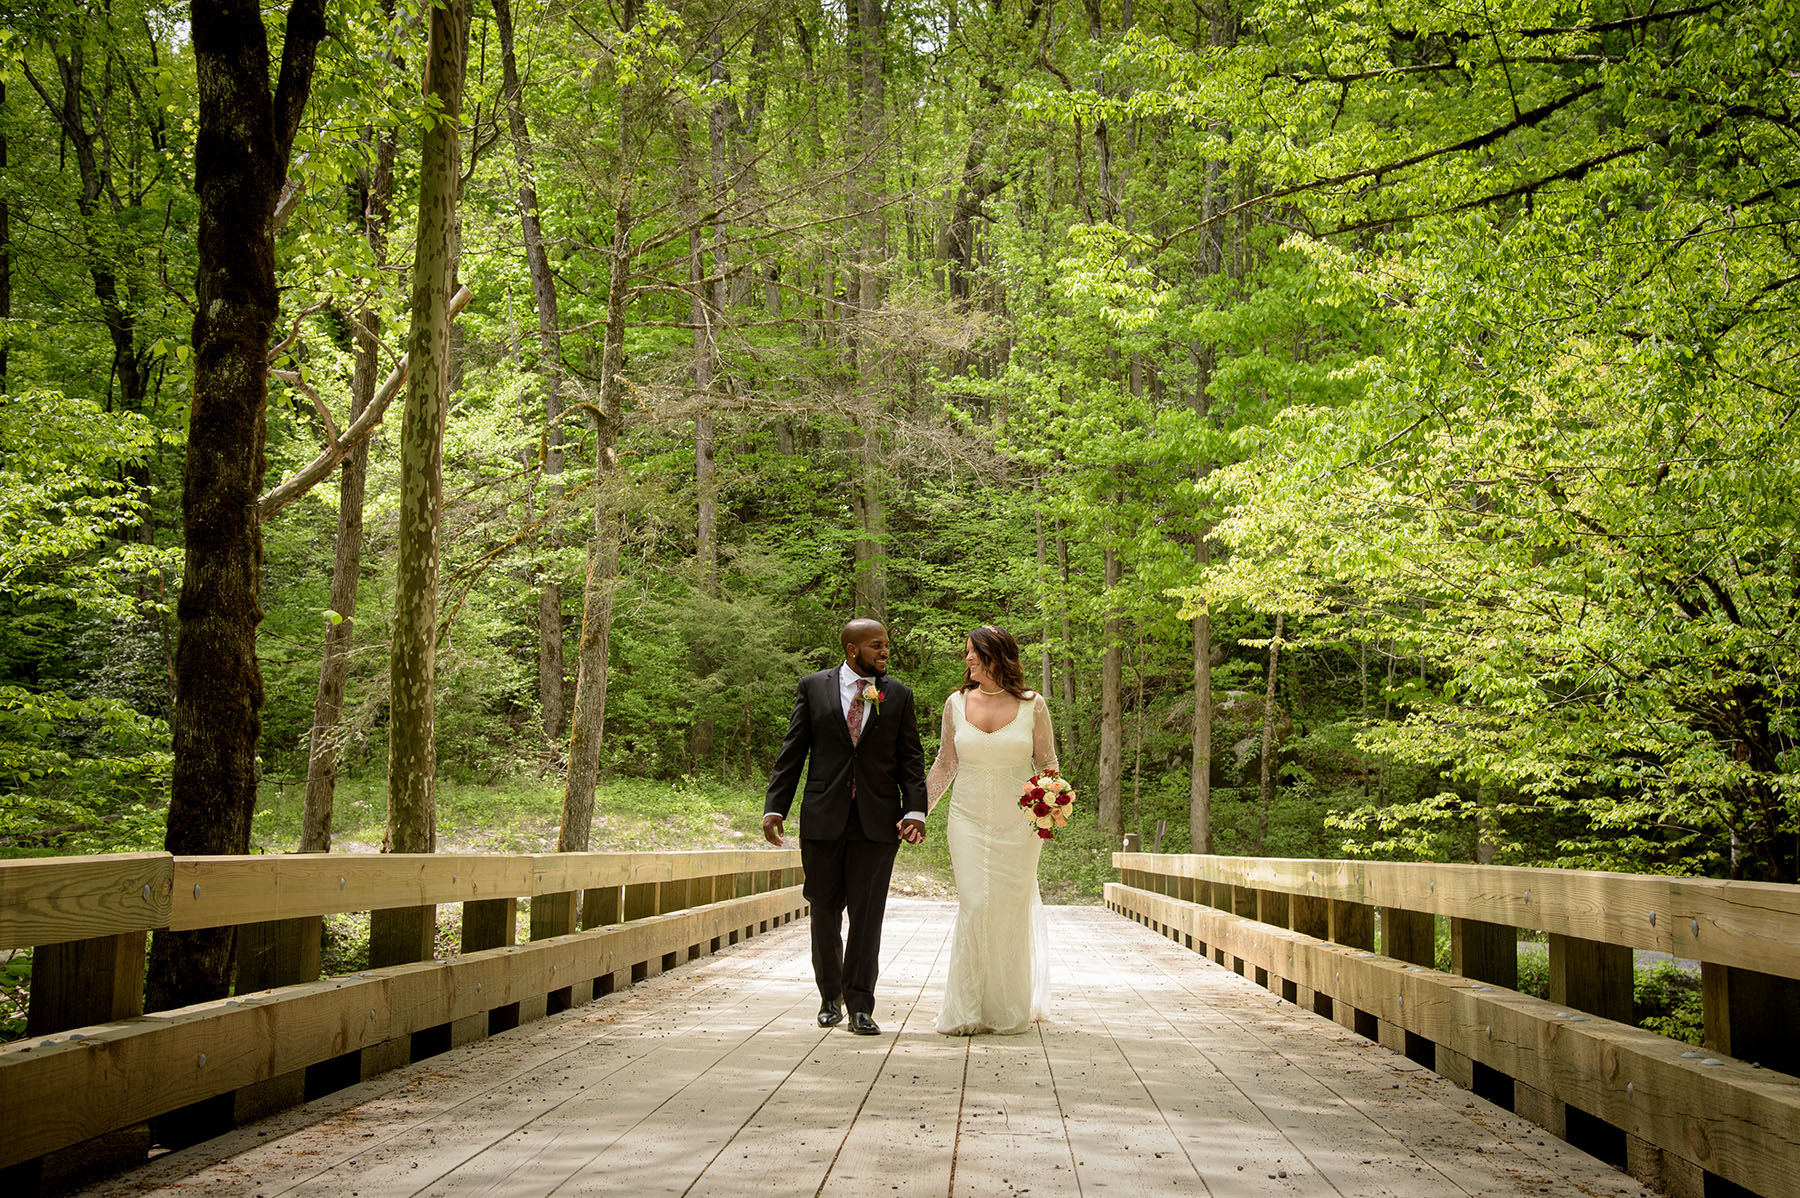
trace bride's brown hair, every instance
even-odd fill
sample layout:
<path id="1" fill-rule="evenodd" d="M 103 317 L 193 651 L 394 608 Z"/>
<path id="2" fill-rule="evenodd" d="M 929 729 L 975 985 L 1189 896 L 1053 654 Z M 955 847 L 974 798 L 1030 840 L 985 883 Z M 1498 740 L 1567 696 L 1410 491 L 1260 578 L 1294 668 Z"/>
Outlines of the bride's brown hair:
<path id="1" fill-rule="evenodd" d="M 992 680 L 1005 692 L 1023 701 L 1027 698 L 1018 645 L 1012 634 L 1003 628 L 992 625 L 983 625 L 972 631 L 967 638 Z M 965 679 L 961 689 L 977 688 L 978 684 L 965 666 Z"/>

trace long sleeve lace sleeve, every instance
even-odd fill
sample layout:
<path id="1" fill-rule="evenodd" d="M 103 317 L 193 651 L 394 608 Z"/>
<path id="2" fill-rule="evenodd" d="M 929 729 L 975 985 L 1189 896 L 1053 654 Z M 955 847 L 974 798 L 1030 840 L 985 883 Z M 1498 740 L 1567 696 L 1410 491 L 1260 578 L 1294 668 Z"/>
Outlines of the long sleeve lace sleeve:
<path id="1" fill-rule="evenodd" d="M 954 721 L 952 707 L 952 697 L 946 699 L 943 712 L 940 746 L 926 779 L 927 802 L 927 812 L 933 809 L 953 782 L 958 769 L 958 761 L 954 737 Z"/>
<path id="2" fill-rule="evenodd" d="M 1034 768 L 1037 772 L 1047 768 L 1060 769 L 1056 751 L 1051 717 L 1044 697 L 1039 693 L 1034 700 L 1034 727 L 1033 748 Z"/>

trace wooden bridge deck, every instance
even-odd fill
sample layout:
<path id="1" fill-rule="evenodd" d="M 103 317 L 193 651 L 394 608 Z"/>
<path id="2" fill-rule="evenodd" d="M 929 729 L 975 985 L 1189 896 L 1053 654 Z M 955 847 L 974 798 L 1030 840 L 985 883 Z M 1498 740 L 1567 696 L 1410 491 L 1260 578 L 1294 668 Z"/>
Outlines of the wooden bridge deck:
<path id="1" fill-rule="evenodd" d="M 581 1007 L 416 1064 L 141 1167 L 89 1192 L 112 1195 L 578 1195 L 603 1193 L 705 1195 L 1180 1195 L 1647 1195 L 1632 1179 L 1420 1067 L 1102 908 L 1052 909 L 1054 1016 L 1021 1037 L 945 1038 L 934 1034 L 954 905 L 897 899 L 890 904 L 878 1012 L 885 1034 L 867 1038 L 815 1028 L 805 920 Z"/>

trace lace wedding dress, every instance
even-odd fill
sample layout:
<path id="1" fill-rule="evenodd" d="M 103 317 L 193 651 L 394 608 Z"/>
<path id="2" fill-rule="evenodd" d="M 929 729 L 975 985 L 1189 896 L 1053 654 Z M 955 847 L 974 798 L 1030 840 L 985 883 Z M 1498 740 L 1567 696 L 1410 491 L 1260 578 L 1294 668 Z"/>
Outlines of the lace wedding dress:
<path id="1" fill-rule="evenodd" d="M 1043 1017 L 1048 999 L 1047 934 L 1036 873 L 1042 841 L 1017 804 L 1024 782 L 1039 769 L 1057 766 L 1049 711 L 1041 695 L 1022 702 L 1011 722 L 989 734 L 967 722 L 963 691 L 957 691 L 945 703 L 941 748 L 927 778 L 928 805 L 934 806 L 954 781 L 947 837 L 959 899 L 943 1006 L 935 1025 L 940 1034 L 1021 1033 Z"/>

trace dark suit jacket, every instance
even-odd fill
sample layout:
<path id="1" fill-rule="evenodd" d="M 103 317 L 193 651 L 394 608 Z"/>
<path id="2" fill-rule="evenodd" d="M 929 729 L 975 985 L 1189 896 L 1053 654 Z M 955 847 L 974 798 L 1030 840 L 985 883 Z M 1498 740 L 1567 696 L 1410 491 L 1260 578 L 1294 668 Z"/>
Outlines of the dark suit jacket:
<path id="1" fill-rule="evenodd" d="M 859 743 L 852 746 L 839 694 L 839 665 L 801 679 L 796 702 L 766 793 L 765 812 L 787 817 L 807 758 L 812 758 L 801 806 L 801 834 L 808 839 L 843 838 L 852 808 L 851 777 L 855 777 L 855 803 L 863 835 L 872 842 L 898 842 L 897 824 L 905 812 L 927 810 L 923 748 L 917 727 L 912 691 L 889 675 L 876 680 L 885 695 L 878 712 L 868 704 Z"/>

